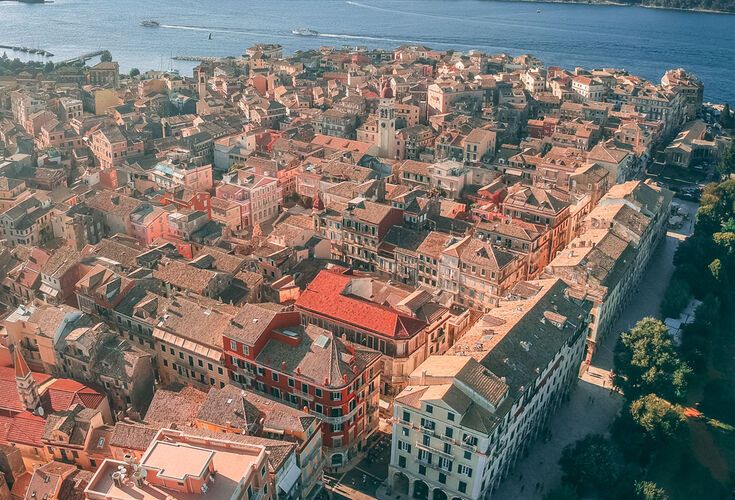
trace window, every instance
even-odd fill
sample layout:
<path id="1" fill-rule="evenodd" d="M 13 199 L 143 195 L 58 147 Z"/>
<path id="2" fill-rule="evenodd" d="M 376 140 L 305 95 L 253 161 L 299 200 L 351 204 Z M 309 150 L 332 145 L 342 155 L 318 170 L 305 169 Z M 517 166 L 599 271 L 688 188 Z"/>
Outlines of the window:
<path id="1" fill-rule="evenodd" d="M 453 428 L 449 427 L 446 427 L 445 432 L 445 436 L 448 438 L 453 438 Z"/>
<path id="2" fill-rule="evenodd" d="M 405 468 L 406 466 L 406 457 L 402 456 L 399 456 L 398 461 L 398 466 L 402 468 Z"/>
<path id="3" fill-rule="evenodd" d="M 418 459 L 421 461 L 431 464 L 432 460 L 432 453 L 431 453 L 426 450 L 419 450 L 418 455 Z"/>
<path id="4" fill-rule="evenodd" d="M 307 384 L 303 384 L 302 382 L 301 387 L 301 392 L 305 394 L 308 394 L 309 390 L 309 386 Z"/>
<path id="5" fill-rule="evenodd" d="M 433 431 L 435 428 L 435 422 L 429 420 L 422 417 L 421 420 L 421 427 L 425 429 Z"/>
<path id="6" fill-rule="evenodd" d="M 165 345 L 161 345 L 161 350 L 164 352 L 166 352 L 166 347 Z"/>
<path id="7" fill-rule="evenodd" d="M 288 386 L 291 387 L 295 387 L 295 384 L 294 379 L 290 378 L 288 380 Z"/>
<path id="8" fill-rule="evenodd" d="M 447 476 L 443 473 L 439 473 L 438 479 L 439 483 L 444 484 L 446 484 L 447 478 Z"/>
<path id="9" fill-rule="evenodd" d="M 466 445 L 471 446 L 476 446 L 478 441 L 477 437 L 465 433 L 463 436 L 463 441 Z"/>
<path id="10" fill-rule="evenodd" d="M 405 436 L 409 436 L 410 430 L 406 427 L 402 427 L 402 435 Z"/>
<path id="11" fill-rule="evenodd" d="M 237 342 L 233 340 L 230 340 L 230 349 L 233 351 L 237 351 Z"/>
<path id="12" fill-rule="evenodd" d="M 406 451 L 407 453 L 411 453 L 412 448 L 410 444 L 406 442 L 399 440 L 398 443 L 398 450 L 402 451 Z"/>
<path id="13" fill-rule="evenodd" d="M 337 401 L 342 399 L 342 397 L 341 392 L 337 391 L 338 392 L 332 392 L 331 395 L 331 400 L 333 401 Z"/>
<path id="14" fill-rule="evenodd" d="M 423 435 L 422 440 L 423 445 L 426 446 L 431 446 L 431 437 L 428 435 Z"/>
<path id="15" fill-rule="evenodd" d="M 451 455 L 452 451 L 452 448 L 450 444 L 448 443 L 444 443 L 444 453 Z"/>
<path id="16" fill-rule="evenodd" d="M 427 404 L 426 407 L 426 412 L 430 414 L 434 413 L 433 412 L 433 406 L 429 404 Z"/>
<path id="17" fill-rule="evenodd" d="M 318 397 L 322 397 L 323 395 L 322 390 L 318 388 L 316 389 L 315 390 L 315 396 Z"/>
<path id="18" fill-rule="evenodd" d="M 418 472 L 422 475 L 426 475 L 426 467 L 423 465 L 419 465 Z"/>
<path id="19" fill-rule="evenodd" d="M 461 493 L 466 493 L 467 487 L 467 483 L 460 481 L 458 484 L 458 491 Z"/>
<path id="20" fill-rule="evenodd" d="M 458 464 L 457 472 L 460 474 L 464 474 L 468 476 L 468 477 L 472 477 L 472 469 L 466 465 L 460 464 L 459 466 Z"/>
<path id="21" fill-rule="evenodd" d="M 466 450 L 465 452 L 464 450 L 464 459 L 467 460 L 471 460 L 472 456 L 471 452 Z"/>
<path id="22" fill-rule="evenodd" d="M 438 464 L 440 468 L 445 470 L 451 472 L 452 468 L 452 462 L 449 458 L 443 457 L 439 457 Z"/>
<path id="23" fill-rule="evenodd" d="M 278 373 L 274 372 L 272 374 L 272 380 L 276 382 L 280 379 L 279 378 Z"/>

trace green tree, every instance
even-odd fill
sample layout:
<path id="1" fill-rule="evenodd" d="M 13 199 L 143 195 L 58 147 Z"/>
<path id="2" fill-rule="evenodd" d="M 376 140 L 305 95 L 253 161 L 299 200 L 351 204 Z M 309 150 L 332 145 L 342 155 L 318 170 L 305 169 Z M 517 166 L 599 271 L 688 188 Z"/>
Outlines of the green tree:
<path id="1" fill-rule="evenodd" d="M 564 483 L 573 486 L 579 494 L 605 491 L 613 486 L 617 477 L 617 466 L 614 456 L 614 448 L 610 440 L 599 434 L 592 434 L 564 448 L 559 463 L 562 470 Z"/>
<path id="2" fill-rule="evenodd" d="M 622 333 L 615 348 L 616 386 L 621 387 L 630 401 L 644 394 L 654 393 L 670 399 L 681 399 L 686 394 L 687 380 L 691 370 L 679 357 L 666 326 L 659 320 L 648 317 L 639 321 L 630 331 Z"/>
<path id="3" fill-rule="evenodd" d="M 680 431 L 685 421 L 681 408 L 653 394 L 649 394 L 634 401 L 630 406 L 630 412 L 634 421 L 646 432 L 647 437 L 656 442 L 661 442 L 676 437 Z"/>
<path id="4" fill-rule="evenodd" d="M 635 492 L 636 498 L 643 500 L 668 500 L 669 497 L 665 490 L 661 488 L 653 481 L 635 481 Z"/>
<path id="5" fill-rule="evenodd" d="M 726 147 L 721 156 L 717 166 L 718 171 L 722 177 L 729 177 L 735 170 L 735 142 L 730 141 L 732 142 Z"/>
<path id="6" fill-rule="evenodd" d="M 132 77 L 136 77 L 140 75 L 140 70 L 137 68 L 133 68 L 129 71 L 129 75 L 132 79 Z"/>
<path id="7" fill-rule="evenodd" d="M 108 51 L 104 51 L 100 57 L 101 62 L 111 62 L 112 60 L 112 56 L 110 52 Z"/>

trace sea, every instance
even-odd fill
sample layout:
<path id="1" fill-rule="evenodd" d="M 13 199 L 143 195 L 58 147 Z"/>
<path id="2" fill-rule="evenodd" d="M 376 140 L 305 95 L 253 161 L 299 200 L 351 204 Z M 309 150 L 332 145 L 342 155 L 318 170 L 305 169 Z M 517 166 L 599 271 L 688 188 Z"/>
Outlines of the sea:
<path id="1" fill-rule="evenodd" d="M 101 49 L 109 50 L 125 72 L 134 67 L 142 71 L 175 69 L 188 75 L 196 63 L 173 60 L 174 56 L 238 56 L 253 43 L 279 43 L 287 53 L 327 45 L 390 48 L 403 44 L 422 44 L 436 49 L 477 50 L 515 55 L 530 53 L 552 66 L 595 68 L 622 68 L 657 82 L 667 69 L 682 67 L 696 74 L 705 84 L 705 100 L 735 103 L 735 15 L 608 5 L 510 2 L 486 0 L 58 0 L 44 4 L 29 4 L 0 0 L 0 44 L 41 48 L 56 54 L 51 60 L 58 61 Z M 319 31 L 319 37 L 305 37 L 291 34 L 297 27 Z M 158 29 L 139 25 L 144 19 L 160 22 Z M 8 57 L 41 58 L 7 51 Z"/>

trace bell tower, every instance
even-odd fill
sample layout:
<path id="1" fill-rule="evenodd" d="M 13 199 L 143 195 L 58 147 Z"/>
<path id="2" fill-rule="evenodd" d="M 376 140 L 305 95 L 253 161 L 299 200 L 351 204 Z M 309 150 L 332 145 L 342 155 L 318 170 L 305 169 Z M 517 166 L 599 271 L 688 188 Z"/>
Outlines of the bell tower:
<path id="1" fill-rule="evenodd" d="M 380 100 L 378 108 L 378 144 L 380 157 L 393 159 L 396 154 L 396 126 L 395 111 L 393 93 L 389 80 L 381 78 Z"/>
<path id="2" fill-rule="evenodd" d="M 16 346 L 14 352 L 15 375 L 17 390 L 18 394 L 23 405 L 27 410 L 32 412 L 37 410 L 40 405 L 40 398 L 35 379 L 22 354 L 20 348 Z"/>

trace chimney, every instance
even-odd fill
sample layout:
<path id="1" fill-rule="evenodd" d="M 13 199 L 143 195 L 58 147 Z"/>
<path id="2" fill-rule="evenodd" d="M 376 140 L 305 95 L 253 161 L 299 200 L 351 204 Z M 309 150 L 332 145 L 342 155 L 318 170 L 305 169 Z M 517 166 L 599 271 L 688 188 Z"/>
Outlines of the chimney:
<path id="1" fill-rule="evenodd" d="M 420 376 L 420 385 L 426 385 L 426 370 L 422 370 Z"/>
<path id="2" fill-rule="evenodd" d="M 348 380 L 347 374 L 343 374 L 343 381 L 345 384 Z"/>
<path id="3" fill-rule="evenodd" d="M 282 369 L 285 370 L 286 370 L 287 365 L 285 361 L 282 361 L 281 366 Z"/>

